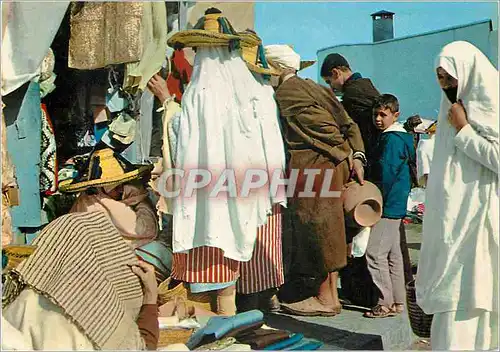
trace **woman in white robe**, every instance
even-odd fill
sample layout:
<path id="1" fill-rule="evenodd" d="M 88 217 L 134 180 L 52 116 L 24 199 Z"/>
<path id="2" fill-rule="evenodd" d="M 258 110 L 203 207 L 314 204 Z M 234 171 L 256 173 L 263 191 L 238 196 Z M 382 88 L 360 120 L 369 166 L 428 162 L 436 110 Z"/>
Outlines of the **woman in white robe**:
<path id="1" fill-rule="evenodd" d="M 499 113 L 498 108 L 499 80 L 498 71 L 478 49 L 469 43 L 459 41 L 445 46 L 437 58 L 436 67 L 439 82 L 443 90 L 434 151 L 432 168 L 429 175 L 423 231 L 423 239 L 417 277 L 417 302 L 427 314 L 434 314 L 431 332 L 432 350 L 486 350 L 498 348 L 498 296 L 499 206 L 498 183 L 499 150 L 498 131 Z"/>

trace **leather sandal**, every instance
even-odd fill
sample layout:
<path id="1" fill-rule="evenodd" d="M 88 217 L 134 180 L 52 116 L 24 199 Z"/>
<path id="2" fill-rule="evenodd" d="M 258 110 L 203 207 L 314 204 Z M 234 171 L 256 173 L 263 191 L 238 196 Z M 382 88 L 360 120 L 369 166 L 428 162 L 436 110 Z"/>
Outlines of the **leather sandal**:
<path id="1" fill-rule="evenodd" d="M 381 318 L 392 317 L 396 315 L 396 313 L 390 308 L 382 305 L 378 305 L 375 307 L 371 309 L 373 310 L 364 313 L 364 317 L 371 318 Z"/>
<path id="2" fill-rule="evenodd" d="M 287 303 L 289 304 L 282 303 L 281 307 L 283 311 L 294 315 L 305 316 L 318 316 L 331 317 L 337 315 L 337 311 L 330 307 L 325 306 L 319 302 L 319 300 L 315 297 L 310 297 L 302 301 L 294 303 Z"/>

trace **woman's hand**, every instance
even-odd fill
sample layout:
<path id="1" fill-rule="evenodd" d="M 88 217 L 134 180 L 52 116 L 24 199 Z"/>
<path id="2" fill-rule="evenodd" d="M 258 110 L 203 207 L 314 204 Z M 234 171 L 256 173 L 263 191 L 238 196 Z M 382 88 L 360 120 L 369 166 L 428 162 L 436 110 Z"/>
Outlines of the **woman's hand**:
<path id="1" fill-rule="evenodd" d="M 138 264 L 131 267 L 132 271 L 139 277 L 142 283 L 144 296 L 143 299 L 143 305 L 150 305 L 157 304 L 158 291 L 156 278 L 155 271 L 154 267 L 140 260 Z"/>
<path id="2" fill-rule="evenodd" d="M 457 130 L 457 134 L 464 126 L 468 125 L 467 114 L 461 100 L 459 100 L 459 102 L 452 105 L 448 113 L 448 120 L 453 127 Z"/>
<path id="3" fill-rule="evenodd" d="M 161 103 L 164 103 L 166 99 L 170 98 L 171 96 L 169 91 L 167 85 L 166 81 L 159 75 L 155 74 L 150 80 L 147 85 L 148 89 L 158 98 Z"/>

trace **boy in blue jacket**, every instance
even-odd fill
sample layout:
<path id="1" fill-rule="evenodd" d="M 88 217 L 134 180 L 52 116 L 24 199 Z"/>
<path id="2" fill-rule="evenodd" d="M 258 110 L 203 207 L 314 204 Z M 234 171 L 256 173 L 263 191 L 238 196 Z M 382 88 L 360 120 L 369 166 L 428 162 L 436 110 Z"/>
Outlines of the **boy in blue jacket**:
<path id="1" fill-rule="evenodd" d="M 381 190 L 383 197 L 383 210 L 382 219 L 372 228 L 366 252 L 367 265 L 374 283 L 380 291 L 378 303 L 371 311 L 365 313 L 365 317 L 374 318 L 382 318 L 399 314 L 403 311 L 405 299 L 405 286 L 399 229 L 402 219 L 406 216 L 408 198 L 411 188 L 411 178 L 410 163 L 416 159 L 412 135 L 406 132 L 402 125 L 397 122 L 399 115 L 399 102 L 395 96 L 385 93 L 376 99 L 373 106 L 373 121 L 376 127 L 381 133 L 374 151 L 373 180 Z"/>

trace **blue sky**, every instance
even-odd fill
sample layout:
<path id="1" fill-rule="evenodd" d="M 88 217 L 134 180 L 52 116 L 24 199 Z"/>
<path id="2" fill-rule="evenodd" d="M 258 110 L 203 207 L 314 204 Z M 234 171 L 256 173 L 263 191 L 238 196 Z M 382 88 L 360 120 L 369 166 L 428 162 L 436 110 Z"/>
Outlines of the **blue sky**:
<path id="1" fill-rule="evenodd" d="M 342 44 L 364 43 L 372 41 L 372 20 L 369 14 L 382 10 L 387 10 L 395 13 L 395 38 L 473 22 L 485 19 L 493 19 L 494 29 L 498 28 L 498 2 L 425 2 L 421 1 L 405 2 L 305 2 L 255 2 L 255 29 L 265 44 L 292 44 L 297 52 L 305 59 L 316 59 L 317 50 L 326 47 Z M 301 76 L 316 79 L 317 71 L 317 64 L 301 72 Z"/>

